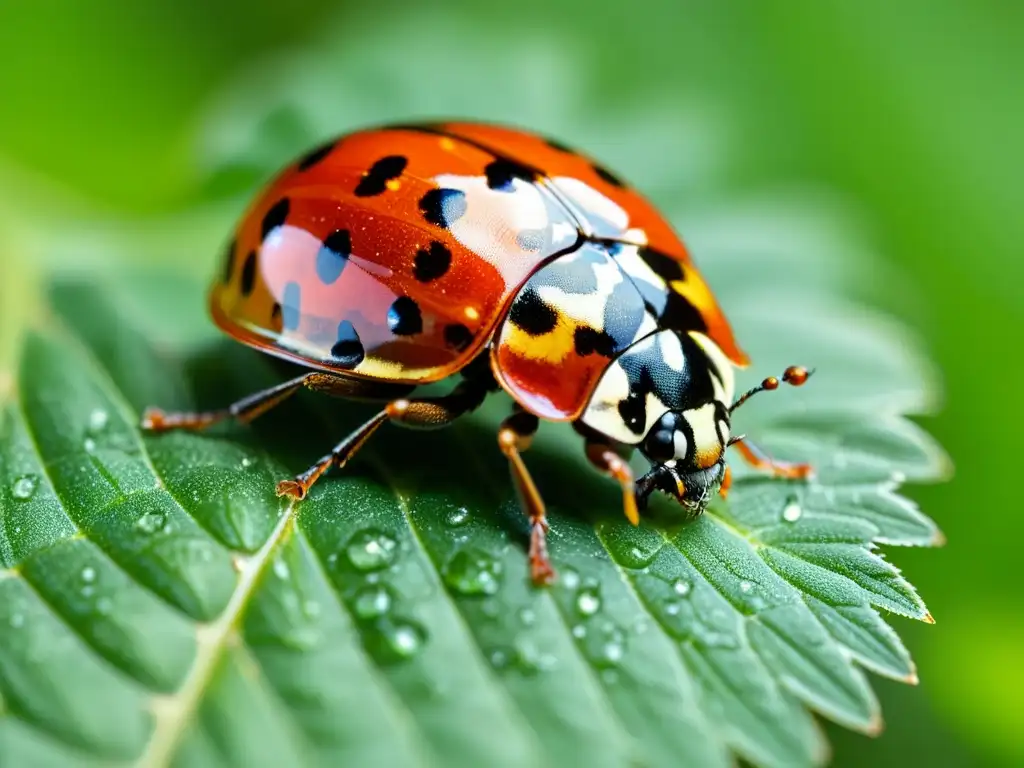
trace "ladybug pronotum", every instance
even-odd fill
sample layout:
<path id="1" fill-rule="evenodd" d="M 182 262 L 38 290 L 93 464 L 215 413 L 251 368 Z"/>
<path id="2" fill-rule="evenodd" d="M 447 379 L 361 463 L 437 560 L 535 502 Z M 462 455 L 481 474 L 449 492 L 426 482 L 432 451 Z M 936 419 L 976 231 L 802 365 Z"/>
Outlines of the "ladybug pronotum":
<path id="1" fill-rule="evenodd" d="M 670 225 L 645 199 L 593 160 L 540 136 L 494 124 L 442 123 L 379 128 L 346 135 L 303 156 L 268 185 L 238 225 L 209 301 L 213 319 L 227 334 L 258 349 L 303 364 L 313 371 L 210 413 L 167 413 L 153 407 L 143 415 L 143 428 L 199 430 L 226 419 L 250 421 L 303 387 L 338 396 L 381 401 L 383 409 L 304 473 L 278 484 L 277 493 L 301 500 L 325 470 L 343 466 L 386 420 L 410 427 L 441 427 L 479 406 L 489 393 L 504 388 L 516 405 L 498 431 L 498 445 L 509 461 L 514 483 L 531 524 L 530 561 L 533 581 L 544 584 L 554 577 L 545 546 L 545 506 L 521 457 L 542 420 L 571 422 L 583 438 L 589 462 L 622 485 L 624 512 L 634 525 L 653 490 L 664 491 L 695 515 L 730 484 L 724 449 L 734 444 L 749 463 L 788 479 L 808 477 L 810 467 L 773 462 L 742 437 L 730 436 L 731 413 L 755 393 L 780 386 L 774 376 L 734 401 L 734 367 L 748 364 L 721 309 Z M 445 396 L 415 397 L 415 388 L 458 373 L 463 379 Z M 650 471 L 635 480 L 625 456 L 637 448 L 651 463 Z M 781 378 L 795 387 L 806 382 L 809 372 L 794 365 Z"/>

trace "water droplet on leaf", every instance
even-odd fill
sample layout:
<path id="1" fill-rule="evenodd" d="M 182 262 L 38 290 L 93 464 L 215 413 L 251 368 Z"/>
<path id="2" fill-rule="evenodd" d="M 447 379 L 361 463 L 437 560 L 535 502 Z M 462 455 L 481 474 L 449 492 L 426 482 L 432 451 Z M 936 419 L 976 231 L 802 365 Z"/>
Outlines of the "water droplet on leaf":
<path id="1" fill-rule="evenodd" d="M 88 583 L 95 581 L 96 576 L 96 572 L 94 568 L 90 566 L 85 566 L 82 570 L 80 574 L 81 579 L 85 582 Z"/>
<path id="2" fill-rule="evenodd" d="M 469 511 L 463 507 L 448 511 L 445 520 L 446 524 L 450 527 L 459 527 L 469 522 L 470 516 Z"/>
<path id="3" fill-rule="evenodd" d="M 103 408 L 94 408 L 91 412 L 89 417 L 88 428 L 90 432 L 95 433 L 102 431 L 107 425 L 109 418 L 108 414 Z"/>
<path id="4" fill-rule="evenodd" d="M 530 626 L 534 624 L 536 617 L 534 610 L 527 608 L 521 608 L 517 614 L 520 621 L 524 626 Z"/>
<path id="5" fill-rule="evenodd" d="M 576 600 L 576 606 L 579 613 L 584 616 L 592 616 L 600 610 L 602 602 L 598 589 L 595 587 L 584 587 L 578 594 Z"/>
<path id="6" fill-rule="evenodd" d="M 399 621 L 385 623 L 381 628 L 381 634 L 391 655 L 402 660 L 411 658 L 419 652 L 425 643 L 426 639 L 426 632 L 419 626 L 409 621 Z"/>
<path id="7" fill-rule="evenodd" d="M 290 574 L 290 570 L 286 561 L 279 555 L 273 562 L 273 572 L 279 579 L 286 580 Z"/>
<path id="8" fill-rule="evenodd" d="M 793 497 L 788 500 L 788 501 L 782 512 L 783 519 L 787 522 L 795 522 L 801 518 L 802 510 L 797 499 Z"/>
<path id="9" fill-rule="evenodd" d="M 357 532 L 350 540 L 346 548 L 348 558 L 354 567 L 361 571 L 369 571 L 381 569 L 389 565 L 396 556 L 397 544 L 396 540 L 387 534 L 379 530 L 371 528 Z"/>
<path id="10" fill-rule="evenodd" d="M 357 616 L 362 619 L 374 619 L 385 615 L 390 609 L 393 602 L 392 596 L 387 586 L 377 584 L 364 587 L 357 592 L 354 601 L 354 610 Z"/>
<path id="11" fill-rule="evenodd" d="M 445 582 L 457 593 L 468 596 L 479 595 L 493 595 L 499 590 L 502 569 L 501 563 L 488 553 L 478 549 L 468 548 L 459 551 L 448 561 L 443 572 Z"/>
<path id="12" fill-rule="evenodd" d="M 682 578 L 678 578 L 672 583 L 673 590 L 677 595 L 686 596 L 690 594 L 692 587 L 689 581 Z"/>
<path id="13" fill-rule="evenodd" d="M 12 494 L 15 499 L 24 500 L 30 499 L 35 492 L 38 485 L 38 478 L 34 475 L 23 475 L 16 480 L 12 489 Z"/>
<path id="14" fill-rule="evenodd" d="M 742 593 L 748 593 L 752 590 L 753 586 L 751 582 L 745 580 L 740 582 L 739 586 Z"/>
<path id="15" fill-rule="evenodd" d="M 154 534 L 163 530 L 166 524 L 166 514 L 159 512 L 147 512 L 136 521 L 134 526 L 137 531 L 148 534 Z"/>

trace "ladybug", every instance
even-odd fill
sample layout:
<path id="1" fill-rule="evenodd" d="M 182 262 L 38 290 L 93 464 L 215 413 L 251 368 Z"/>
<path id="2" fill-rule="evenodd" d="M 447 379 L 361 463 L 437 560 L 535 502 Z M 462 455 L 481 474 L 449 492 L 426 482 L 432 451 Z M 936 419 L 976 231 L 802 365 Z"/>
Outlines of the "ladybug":
<path id="1" fill-rule="evenodd" d="M 423 428 L 442 427 L 479 406 L 488 394 L 503 388 L 516 405 L 497 433 L 531 529 L 529 556 L 533 581 L 546 584 L 555 576 L 547 555 L 545 505 L 521 457 L 542 420 L 571 422 L 584 439 L 588 461 L 621 485 L 625 515 L 634 525 L 653 490 L 664 491 L 695 515 L 730 484 L 724 449 L 734 443 L 750 463 L 785 478 L 808 478 L 810 466 L 775 463 L 730 428 L 732 413 L 754 393 L 779 387 L 773 376 L 734 401 L 734 369 L 748 363 L 714 297 L 673 229 L 648 201 L 603 166 L 557 142 L 520 130 L 488 124 L 450 122 L 382 127 L 345 135 L 302 156 L 268 185 L 237 226 L 208 302 L 214 322 L 228 335 L 262 351 L 303 364 L 310 372 L 210 413 L 174 413 L 148 408 L 141 423 L 146 430 L 199 430 L 226 419 L 248 422 L 304 387 L 336 396 L 383 402 L 382 409 L 304 473 L 278 483 L 277 494 L 302 499 L 326 470 L 344 465 L 384 422 Z M 415 397 L 414 389 L 459 373 L 463 377 L 446 396 Z M 651 462 L 650 472 L 635 480 L 625 456 L 637 448 Z M 794 365 L 781 378 L 792 385 L 803 385 L 810 372 Z"/>

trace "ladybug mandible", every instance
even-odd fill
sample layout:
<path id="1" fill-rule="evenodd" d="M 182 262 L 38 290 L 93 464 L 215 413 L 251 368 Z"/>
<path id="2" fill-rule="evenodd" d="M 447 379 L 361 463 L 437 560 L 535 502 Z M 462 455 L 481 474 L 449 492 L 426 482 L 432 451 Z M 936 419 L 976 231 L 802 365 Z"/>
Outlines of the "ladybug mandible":
<path id="1" fill-rule="evenodd" d="M 238 226 L 209 301 L 213 320 L 229 335 L 260 350 L 304 364 L 315 370 L 211 413 L 170 413 L 148 408 L 142 424 L 148 430 L 201 429 L 228 418 L 248 422 L 304 387 L 338 396 L 382 401 L 383 409 L 302 474 L 278 484 L 277 494 L 302 499 L 325 470 L 343 466 L 386 420 L 412 427 L 441 427 L 479 406 L 500 385 L 515 401 L 515 411 L 502 424 L 497 436 L 531 526 L 530 561 L 534 582 L 547 583 L 555 576 L 547 557 L 545 506 L 521 457 L 542 419 L 571 422 L 583 437 L 589 462 L 622 485 L 625 516 L 634 524 L 653 489 L 665 491 L 695 515 L 730 484 L 724 449 L 734 443 L 749 462 L 785 478 L 807 478 L 810 467 L 773 462 L 742 437 L 730 437 L 730 414 L 754 393 L 779 386 L 772 376 L 734 402 L 734 367 L 748 364 L 720 308 L 671 227 L 649 203 L 602 166 L 560 144 L 526 132 L 488 124 L 444 123 L 387 127 L 350 134 L 310 152 L 280 174 L 258 198 Z M 414 397 L 413 389 L 460 371 L 463 379 L 445 396 Z M 637 447 L 652 464 L 650 472 L 635 480 L 624 456 Z M 800 386 L 810 374 L 794 365 L 782 380 Z"/>

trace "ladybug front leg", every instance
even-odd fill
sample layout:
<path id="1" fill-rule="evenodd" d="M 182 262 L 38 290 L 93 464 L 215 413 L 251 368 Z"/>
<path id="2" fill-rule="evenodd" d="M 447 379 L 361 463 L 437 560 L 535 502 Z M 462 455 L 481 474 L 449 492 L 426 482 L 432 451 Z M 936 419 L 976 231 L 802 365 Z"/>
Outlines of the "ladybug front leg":
<path id="1" fill-rule="evenodd" d="M 555 573 L 548 556 L 546 541 L 548 526 L 544 502 L 520 454 L 528 449 L 539 426 L 539 417 L 524 411 L 518 411 L 502 422 L 498 435 L 499 447 L 508 459 L 514 484 L 523 510 L 529 518 L 531 529 L 529 555 L 532 581 L 537 585 L 548 584 L 554 581 Z"/>
<path id="2" fill-rule="evenodd" d="M 587 441 L 585 449 L 587 458 L 600 472 L 618 481 L 622 489 L 623 495 L 623 510 L 626 517 L 632 525 L 639 525 L 639 513 L 637 501 L 637 492 L 633 473 L 627 461 L 623 458 L 608 444 L 596 441 Z"/>

